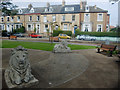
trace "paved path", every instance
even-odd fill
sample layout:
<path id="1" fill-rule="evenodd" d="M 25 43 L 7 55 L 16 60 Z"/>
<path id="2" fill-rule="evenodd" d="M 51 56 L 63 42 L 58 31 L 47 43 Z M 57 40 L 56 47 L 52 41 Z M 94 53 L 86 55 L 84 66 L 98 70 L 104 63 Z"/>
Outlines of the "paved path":
<path id="1" fill-rule="evenodd" d="M 43 51 L 39 50 L 35 50 L 29 49 L 28 52 L 29 52 L 29 56 L 32 67 L 32 72 L 39 81 L 40 82 L 39 85 L 36 85 L 32 88 L 39 88 L 44 87 L 44 88 L 53 86 L 56 88 L 117 88 L 118 86 L 118 63 L 115 62 L 118 58 L 114 56 L 112 57 L 108 57 L 102 53 L 103 54 L 96 53 L 96 51 L 95 49 L 83 50 L 73 50 L 73 56 L 68 58 L 69 59 L 65 60 L 63 58 L 65 57 L 65 59 L 67 58 L 66 55 L 63 57 L 61 58 L 62 60 L 55 58 L 54 54 L 51 52 Z M 49 83 L 49 79 L 47 76 L 50 69 L 54 67 L 55 70 L 56 68 L 56 75 L 54 74 L 53 76 L 57 78 L 53 80 L 54 79 L 50 79 L 56 82 L 55 83 L 58 81 L 56 80 L 60 80 L 58 76 L 59 76 L 60 72 L 63 72 L 60 70 L 63 70 L 64 74 L 67 73 L 73 73 L 71 72 L 75 71 L 75 74 L 79 76 L 75 77 L 74 73 L 73 76 L 69 76 L 72 78 L 68 82 L 64 82 L 68 80 L 65 80 L 65 76 L 69 75 L 67 74 L 61 76 L 62 80 L 59 84 L 58 82 L 58 86 L 55 85 L 57 84 L 51 85 L 51 83 Z M 3 49 L 3 60 L 2 58 L 3 64 L 3 70 L 8 67 L 8 64 L 10 56 L 10 50 L 12 49 Z M 86 60 L 88 60 L 88 67 L 80 75 L 80 70 L 76 69 L 79 68 L 84 67 L 85 64 L 87 64 Z M 71 58 L 76 55 L 80 55 L 76 57 L 80 58 L 77 60 L 77 58 Z M 67 67 L 67 63 L 68 61 L 69 72 L 67 70 L 65 67 Z M 46 67 L 40 67 L 47 65 L 48 64 L 48 69 L 46 72 Z M 71 65 L 76 65 L 77 68 L 71 68 Z M 3 87 L 6 87 L 4 80 L 3 81 Z M 46 79 L 45 76 L 42 75 L 46 73 Z M 80 61 L 82 63 L 77 63 Z M 78 61 L 76 62 L 75 62 L 76 60 Z M 82 61 L 83 59 L 84 63 Z M 59 55 L 58 53 L 58 55 L 57 58 Z M 58 73 L 57 71 L 58 69 Z M 51 73 L 50 75 L 52 75 Z M 69 60 L 70 59 L 72 60 Z M 54 65 L 55 64 L 57 65 Z"/>

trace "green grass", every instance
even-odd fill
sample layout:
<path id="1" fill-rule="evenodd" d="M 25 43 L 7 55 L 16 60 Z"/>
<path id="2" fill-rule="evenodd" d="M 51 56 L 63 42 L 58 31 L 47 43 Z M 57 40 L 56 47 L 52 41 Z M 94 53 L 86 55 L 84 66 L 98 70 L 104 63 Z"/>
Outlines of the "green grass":
<path id="1" fill-rule="evenodd" d="M 3 40 L 2 43 L 2 48 L 14 48 L 20 45 L 24 47 L 25 48 L 30 49 L 34 49 L 48 51 L 52 51 L 54 47 L 55 44 L 47 43 L 35 42 L 31 42 L 17 41 L 13 41 Z M 71 50 L 75 50 L 86 49 L 95 49 L 96 47 L 95 46 L 91 46 L 79 45 L 72 45 L 70 44 L 67 46 L 71 48 Z"/>

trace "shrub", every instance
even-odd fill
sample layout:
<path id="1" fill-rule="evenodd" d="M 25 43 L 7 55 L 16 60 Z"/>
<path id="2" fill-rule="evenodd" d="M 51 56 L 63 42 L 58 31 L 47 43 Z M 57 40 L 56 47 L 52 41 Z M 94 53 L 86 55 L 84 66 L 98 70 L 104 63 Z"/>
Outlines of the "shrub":
<path id="1" fill-rule="evenodd" d="M 66 35 L 70 36 L 72 35 L 72 31 L 67 31 L 57 30 L 53 30 L 53 36 L 57 36 L 61 33 L 62 34 L 68 34 Z"/>
<path id="2" fill-rule="evenodd" d="M 99 36 L 105 37 L 103 36 L 116 37 L 118 36 L 116 32 L 81 32 L 78 28 L 75 33 L 75 36 L 80 35 L 85 35 L 96 36 L 100 37 Z"/>
<path id="3" fill-rule="evenodd" d="M 25 33 L 25 27 L 23 25 L 21 28 L 15 29 L 14 28 L 13 33 Z"/>

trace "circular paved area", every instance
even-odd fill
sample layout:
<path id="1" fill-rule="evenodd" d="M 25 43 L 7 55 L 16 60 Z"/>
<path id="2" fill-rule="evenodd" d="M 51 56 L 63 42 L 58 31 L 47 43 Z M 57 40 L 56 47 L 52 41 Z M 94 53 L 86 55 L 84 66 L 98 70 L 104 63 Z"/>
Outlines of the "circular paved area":
<path id="1" fill-rule="evenodd" d="M 54 53 L 45 51 L 35 50 L 28 50 L 29 54 L 29 57 L 32 68 L 32 72 L 35 77 L 39 80 L 40 84 L 33 87 L 41 88 L 54 87 L 58 85 L 62 84 L 70 80 L 71 80 L 76 77 L 83 73 L 87 68 L 88 66 L 88 59 L 81 55 L 82 54 L 72 53 Z M 8 67 L 9 60 L 10 56 L 11 49 L 3 49 L 3 67 L 4 69 Z"/>
<path id="2" fill-rule="evenodd" d="M 55 59 L 54 55 L 51 55 L 55 53 L 37 50 L 28 50 L 30 62 L 31 62 L 32 70 L 32 72 L 37 79 L 39 79 L 39 85 L 36 85 L 32 88 L 39 88 L 43 87 L 45 88 L 55 86 L 58 88 L 117 88 L 118 86 L 118 82 L 119 78 L 117 77 L 119 76 L 118 69 L 119 71 L 118 66 L 120 66 L 120 64 L 115 62 L 115 61 L 119 59 L 113 55 L 113 57 L 108 57 L 105 55 L 98 53 L 97 54 L 95 49 L 88 50 L 74 50 L 73 53 L 69 53 L 69 54 L 64 56 L 64 55 L 61 54 L 60 59 L 56 60 L 53 59 Z M 12 49 L 3 49 L 3 55 L 2 53 L 3 59 L 2 57 L 3 65 L 3 73 L 4 71 L 6 67 L 7 69 L 10 56 L 10 50 Z M 84 71 L 82 74 L 81 67 L 81 62 L 80 65 L 78 64 L 79 61 L 73 58 L 75 57 L 70 55 L 73 54 L 74 54 L 79 57 L 80 57 L 79 60 L 81 59 L 82 63 L 84 63 L 87 65 L 83 66 L 84 70 L 82 69 Z M 55 76 L 55 72 L 60 72 L 57 70 L 61 70 L 62 73 L 58 73 L 56 76 L 60 74 L 65 76 L 65 75 L 68 76 L 66 80 L 62 76 L 61 78 L 59 77 L 54 78 L 53 76 L 50 76 L 52 72 Z M 75 68 L 78 67 L 73 74 L 70 73 L 70 71 L 74 69 L 69 66 L 74 62 L 74 63 L 78 65 L 76 66 L 72 66 Z M 68 58 L 63 64 L 63 58 L 65 57 L 68 56 Z M 3 80 L 3 88 L 6 87 L 4 80 L 4 78 L 2 78 Z M 73 75 L 71 80 L 69 78 L 69 76 L 72 77 L 70 76 L 75 74 L 78 74 L 74 77 Z M 49 70 L 54 70 L 52 68 L 56 66 L 57 68 L 53 68 L 57 71 L 53 72 L 51 71 Z M 68 65 L 64 65 L 66 61 Z M 48 66 L 44 68 L 40 66 Z M 43 74 L 48 74 L 45 76 L 43 76 Z M 58 80 L 58 82 L 57 83 L 54 81 Z M 72 58 L 73 60 L 71 61 L 71 60 L 68 60 Z M 61 66 L 61 68 L 59 68 L 57 67 Z M 65 72 L 69 74 L 66 75 Z M 67 61 L 70 61 L 72 62 L 71 63 L 69 62 Z M 64 68 L 64 70 L 60 69 L 63 68 Z M 57 59 L 57 55 L 56 53 L 56 57 Z M 57 61 L 61 61 L 60 63 Z M 69 80 L 68 82 L 65 81 Z M 80 76 L 76 77 L 78 75 Z M 50 78 L 53 77 L 53 79 Z M 59 86 L 56 86 L 57 84 Z M 4 77 L 4 72 L 3 75 Z M 82 60 L 83 58 L 84 60 Z M 51 59 L 51 63 L 50 61 Z M 85 62 L 83 61 L 85 60 Z M 87 67 L 88 65 L 88 69 Z M 65 83 L 63 82 L 67 82 Z M 79 65 L 79 68 L 78 66 Z M 45 78 L 46 77 L 48 78 Z"/>

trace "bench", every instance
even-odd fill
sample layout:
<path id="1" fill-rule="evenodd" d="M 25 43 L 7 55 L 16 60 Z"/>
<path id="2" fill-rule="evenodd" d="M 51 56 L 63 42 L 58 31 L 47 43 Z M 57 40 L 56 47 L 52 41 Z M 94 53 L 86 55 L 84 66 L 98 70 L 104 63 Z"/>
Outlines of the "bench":
<path id="1" fill-rule="evenodd" d="M 54 41 L 59 42 L 59 37 L 51 37 L 50 36 L 49 41 Z"/>
<path id="2" fill-rule="evenodd" d="M 8 38 L 10 39 L 14 39 L 17 40 L 17 36 L 12 35 Z"/>
<path id="3" fill-rule="evenodd" d="M 97 48 L 98 53 L 100 53 L 100 50 L 107 51 L 108 51 L 108 56 L 112 56 L 113 51 L 115 51 L 117 46 L 111 45 L 101 44 L 101 46 Z"/>

